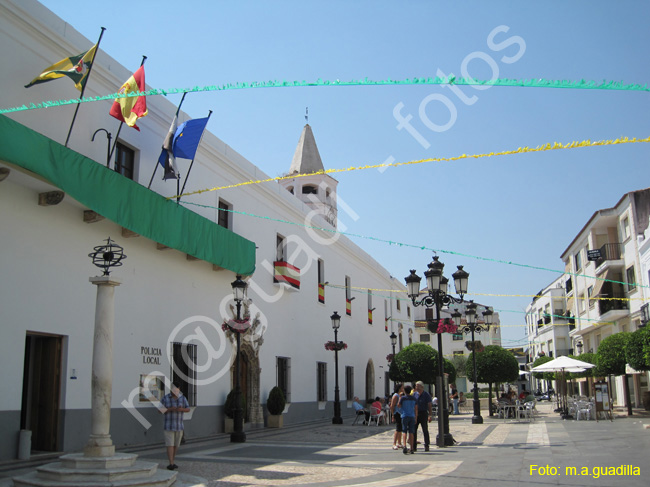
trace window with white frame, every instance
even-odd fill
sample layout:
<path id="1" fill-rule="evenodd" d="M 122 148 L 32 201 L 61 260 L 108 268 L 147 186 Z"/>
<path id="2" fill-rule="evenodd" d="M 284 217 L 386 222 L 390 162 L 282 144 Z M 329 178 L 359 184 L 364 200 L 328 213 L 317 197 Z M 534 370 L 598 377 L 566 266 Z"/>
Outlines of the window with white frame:
<path id="1" fill-rule="evenodd" d="M 291 384 L 290 375 L 291 363 L 291 359 L 287 357 L 281 357 L 277 356 L 276 359 L 277 385 L 282 391 L 284 395 L 286 403 L 291 403 Z"/>
<path id="2" fill-rule="evenodd" d="M 118 141 L 116 145 L 115 167 L 115 171 L 132 180 L 134 179 L 135 165 L 135 151 Z"/>
<path id="3" fill-rule="evenodd" d="M 623 241 L 627 240 L 630 236 L 630 228 L 629 217 L 625 216 L 622 221 L 621 223 L 621 227 L 622 239 Z"/>
<path id="4" fill-rule="evenodd" d="M 286 238 L 278 233 L 276 236 L 276 261 L 287 262 Z"/>
<path id="5" fill-rule="evenodd" d="M 324 362 L 317 362 L 317 400 L 320 402 L 327 402 L 327 364 Z"/>
<path id="6" fill-rule="evenodd" d="M 354 399 L 354 368 L 351 366 L 345 366 L 345 382 L 346 400 L 351 401 Z"/>
<path id="7" fill-rule="evenodd" d="M 589 286 L 587 290 L 587 296 L 588 304 L 590 309 L 594 308 L 596 300 L 594 299 L 592 299 L 594 286 Z"/>
<path id="8" fill-rule="evenodd" d="M 232 206 L 228 203 L 220 198 L 218 205 L 218 217 L 217 224 L 227 229 L 231 228 L 231 224 Z"/>
<path id="9" fill-rule="evenodd" d="M 574 256 L 574 261 L 575 271 L 577 272 L 581 270 L 582 268 L 582 254 L 580 249 Z"/>
<path id="10" fill-rule="evenodd" d="M 634 265 L 626 269 L 626 274 L 627 292 L 630 293 L 636 291 L 636 281 Z"/>

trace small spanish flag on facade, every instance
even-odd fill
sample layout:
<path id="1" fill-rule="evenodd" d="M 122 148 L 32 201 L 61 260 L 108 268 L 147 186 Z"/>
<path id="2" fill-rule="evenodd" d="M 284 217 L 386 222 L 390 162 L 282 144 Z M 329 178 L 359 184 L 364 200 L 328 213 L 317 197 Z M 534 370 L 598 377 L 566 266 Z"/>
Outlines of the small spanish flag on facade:
<path id="1" fill-rule="evenodd" d="M 346 314 L 349 316 L 351 316 L 351 304 L 352 300 L 350 299 L 346 299 Z"/>
<path id="2" fill-rule="evenodd" d="M 323 283 L 319 283 L 318 286 L 318 301 L 321 303 L 325 303 L 325 287 Z"/>
<path id="3" fill-rule="evenodd" d="M 286 262 L 282 261 L 275 261 L 274 264 L 274 283 L 278 283 L 283 282 L 288 284 L 297 289 L 301 288 L 300 287 L 300 269 Z"/>
<path id="4" fill-rule="evenodd" d="M 373 309 L 368 309 L 368 322 L 369 324 L 373 324 L 373 319 L 372 315 L 373 313 Z"/>

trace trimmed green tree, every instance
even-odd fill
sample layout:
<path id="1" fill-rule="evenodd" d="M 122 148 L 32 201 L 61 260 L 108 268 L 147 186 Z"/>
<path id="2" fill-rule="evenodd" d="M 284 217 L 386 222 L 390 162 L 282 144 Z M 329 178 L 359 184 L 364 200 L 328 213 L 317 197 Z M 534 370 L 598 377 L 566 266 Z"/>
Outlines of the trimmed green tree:
<path id="1" fill-rule="evenodd" d="M 625 346 L 625 355 L 627 363 L 637 371 L 650 370 L 650 327 L 646 326 L 635 331 L 630 334 Z"/>
<path id="2" fill-rule="evenodd" d="M 493 416 L 492 407 L 492 385 L 496 383 L 515 382 L 519 376 L 519 365 L 515 357 L 512 352 L 496 345 L 489 345 L 481 352 L 476 352 L 477 382 L 487 383 L 489 386 L 489 415 Z M 467 377 L 470 381 L 474 381 L 473 356 L 475 352 L 472 352 L 468 358 Z"/>
<path id="3" fill-rule="evenodd" d="M 626 345 L 630 337 L 631 333 L 627 332 L 621 332 L 609 336 L 602 340 L 598 348 L 596 355 L 596 361 L 600 372 L 606 375 L 622 375 L 624 388 L 625 401 L 628 411 L 628 415 L 632 415 L 632 411 L 629 394 L 628 381 L 628 374 L 626 374 Z"/>
<path id="4" fill-rule="evenodd" d="M 408 346 L 404 348 L 394 356 L 389 368 L 389 373 L 390 379 L 396 382 L 414 382 L 420 380 L 427 384 L 435 384 L 438 373 L 438 355 L 437 351 L 427 344 L 419 342 Z M 444 372 L 448 374 L 450 384 L 456 380 L 456 370 L 453 364 L 448 360 L 444 358 Z"/>

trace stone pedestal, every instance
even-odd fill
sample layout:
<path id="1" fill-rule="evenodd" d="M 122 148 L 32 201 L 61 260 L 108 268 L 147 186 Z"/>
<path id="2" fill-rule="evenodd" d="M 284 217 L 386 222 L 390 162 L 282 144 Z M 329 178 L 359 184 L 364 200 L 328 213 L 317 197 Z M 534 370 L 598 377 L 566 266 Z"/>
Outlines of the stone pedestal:
<path id="1" fill-rule="evenodd" d="M 73 486 L 96 487 L 126 487 L 130 486 L 147 487 L 169 487 L 176 481 L 177 471 L 159 470 L 157 464 L 148 462 L 137 461 L 137 455 L 133 454 L 116 453 L 109 457 L 90 457 L 83 454 L 69 454 L 61 457 L 59 462 L 48 464 L 37 468 L 35 472 L 22 476 L 13 478 L 14 487 L 52 487 Z"/>
<path id="2" fill-rule="evenodd" d="M 13 478 L 14 487 L 127 487 L 131 486 L 146 487 L 169 487 L 176 481 L 177 471 L 159 470 L 156 463 L 137 461 L 137 455 L 133 454 L 116 453 L 110 434 L 110 416 L 112 388 L 113 361 L 112 357 L 114 318 L 114 289 L 120 284 L 120 280 L 107 276 L 89 278 L 91 282 L 97 286 L 97 293 L 93 349 L 91 395 L 91 433 L 83 453 L 70 454 L 60 457 L 60 461 L 39 467 L 33 473 Z"/>

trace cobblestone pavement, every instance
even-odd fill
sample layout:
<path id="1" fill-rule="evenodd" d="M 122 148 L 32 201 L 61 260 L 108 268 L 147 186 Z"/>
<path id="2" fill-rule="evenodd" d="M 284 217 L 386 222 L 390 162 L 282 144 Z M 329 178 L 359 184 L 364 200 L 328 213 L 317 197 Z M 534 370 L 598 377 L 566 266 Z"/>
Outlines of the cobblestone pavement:
<path id="1" fill-rule="evenodd" d="M 650 430 L 643 427 L 650 422 L 648 417 L 618 417 L 613 421 L 563 421 L 550 403 L 541 405 L 539 417 L 533 422 L 506 420 L 486 417 L 483 425 L 471 425 L 471 414 L 450 417 L 450 430 L 458 444 L 442 449 L 432 446 L 430 452 L 424 452 L 421 444 L 413 456 L 392 450 L 393 427 L 387 426 L 337 425 L 319 423 L 247 432 L 246 443 L 229 443 L 229 435 L 220 435 L 207 441 L 190 441 L 181 447 L 176 463 L 180 466 L 177 486 L 224 487 L 266 486 L 369 487 L 413 486 L 439 481 L 448 486 L 492 486 L 507 487 L 525 484 L 538 484 L 584 486 L 647 486 L 650 469 L 647 452 L 650 445 Z M 163 447 L 138 451 L 141 459 L 156 462 L 164 469 L 167 463 Z M 437 431 L 437 423 L 430 423 L 433 440 Z M 0 487 L 12 485 L 1 480 Z"/>

